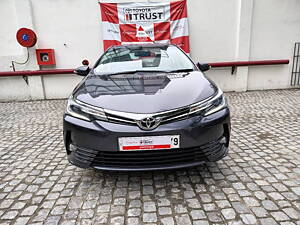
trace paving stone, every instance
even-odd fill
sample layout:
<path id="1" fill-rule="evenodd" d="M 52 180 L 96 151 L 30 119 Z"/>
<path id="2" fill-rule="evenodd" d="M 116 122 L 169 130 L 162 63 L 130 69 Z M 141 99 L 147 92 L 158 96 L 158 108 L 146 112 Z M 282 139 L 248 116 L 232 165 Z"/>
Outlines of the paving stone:
<path id="1" fill-rule="evenodd" d="M 54 207 L 51 211 L 51 215 L 60 215 L 64 214 L 66 206 L 58 206 Z"/>
<path id="2" fill-rule="evenodd" d="M 68 221 L 64 221 L 60 224 L 63 225 L 75 225 L 76 223 L 76 221 L 74 220 L 70 220 Z"/>
<path id="3" fill-rule="evenodd" d="M 190 225 L 192 224 L 188 214 L 183 214 L 175 216 L 176 222 L 177 225 Z"/>
<path id="4" fill-rule="evenodd" d="M 262 204 L 265 209 L 270 210 L 278 210 L 278 206 L 273 202 L 270 200 L 265 200 L 261 202 L 263 203 Z"/>
<path id="5" fill-rule="evenodd" d="M 187 212 L 187 208 L 181 204 L 179 204 L 175 206 L 175 212 L 179 214 L 182 213 L 186 213 Z"/>
<path id="6" fill-rule="evenodd" d="M 79 214 L 79 218 L 84 219 L 88 219 L 93 218 L 94 212 L 92 209 L 85 209 L 87 210 L 82 210 Z M 114 215 L 113 213 L 112 215 Z"/>
<path id="7" fill-rule="evenodd" d="M 21 217 L 17 218 L 17 219 L 14 224 L 15 225 L 22 225 L 27 224 L 30 218 L 31 217 Z"/>
<path id="8" fill-rule="evenodd" d="M 168 215 L 172 214 L 172 211 L 170 207 L 159 207 L 158 210 L 159 215 Z"/>
<path id="9" fill-rule="evenodd" d="M 26 204 L 25 202 L 17 202 L 10 208 L 13 209 L 18 209 L 16 210 L 24 208 Z"/>
<path id="10" fill-rule="evenodd" d="M 254 198 L 250 197 L 244 197 L 243 200 L 247 205 L 248 206 L 252 207 L 257 206 L 259 206 L 260 205 L 258 201 Z"/>
<path id="11" fill-rule="evenodd" d="M 158 199 L 158 206 L 170 206 L 170 201 L 168 199 L 164 198 L 162 199 Z"/>
<path id="12" fill-rule="evenodd" d="M 144 202 L 144 211 L 147 212 L 155 212 L 156 211 L 156 207 L 154 202 Z"/>
<path id="13" fill-rule="evenodd" d="M 99 213 L 101 214 L 97 214 L 94 218 L 94 224 L 106 224 L 108 223 L 108 219 L 109 215 L 108 213 Z"/>
<path id="14" fill-rule="evenodd" d="M 256 224 L 257 222 L 256 217 L 251 214 L 241 214 L 240 216 L 241 218 L 245 225 L 246 224 Z"/>
<path id="15" fill-rule="evenodd" d="M 6 220 L 11 220 L 16 218 L 18 214 L 18 211 L 14 211 L 16 210 L 12 211 L 9 211 L 4 214 L 1 218 L 1 219 Z"/>
<path id="16" fill-rule="evenodd" d="M 268 193 L 269 196 L 276 201 L 284 199 L 284 198 L 280 193 L 274 192 L 270 192 L 272 193 Z"/>
<path id="17" fill-rule="evenodd" d="M 77 218 L 79 214 L 79 210 L 69 210 L 65 212 L 64 217 L 66 219 L 77 219 Z"/>
<path id="18" fill-rule="evenodd" d="M 10 199 L 8 200 L 1 201 L 3 202 L 0 204 L 0 209 L 7 209 L 8 208 L 13 204 L 14 200 Z"/>
<path id="19" fill-rule="evenodd" d="M 187 201 L 189 207 L 195 209 L 199 209 L 201 206 L 198 200 L 199 199 L 189 199 L 185 200 Z"/>
<path id="20" fill-rule="evenodd" d="M 297 195 L 300 196 L 300 187 L 294 187 L 290 189 Z"/>
<path id="21" fill-rule="evenodd" d="M 250 212 L 249 208 L 247 206 L 240 202 L 232 202 L 232 205 L 236 212 L 241 213 L 246 213 Z"/>
<path id="22" fill-rule="evenodd" d="M 231 207 L 231 205 L 229 201 L 225 200 L 220 200 L 222 201 L 216 201 L 217 206 L 220 208 L 226 208 Z"/>
<path id="23" fill-rule="evenodd" d="M 124 215 L 125 211 L 125 207 L 123 206 L 116 206 L 112 205 L 111 208 L 111 215 Z"/>
<path id="24" fill-rule="evenodd" d="M 141 194 L 140 191 L 130 191 L 129 193 L 129 197 L 130 199 L 134 199 L 139 198 Z"/>
<path id="25" fill-rule="evenodd" d="M 144 213 L 143 216 L 143 222 L 149 223 L 150 222 L 154 223 L 157 222 L 157 217 L 155 213 Z"/>
<path id="26" fill-rule="evenodd" d="M 257 217 L 265 217 L 269 214 L 268 213 L 264 208 L 260 207 L 254 207 L 251 209 L 256 216 Z"/>
<path id="27" fill-rule="evenodd" d="M 293 208 L 286 208 L 282 210 L 291 218 L 296 220 L 299 219 L 300 219 L 300 212 L 296 210 Z"/>
<path id="28" fill-rule="evenodd" d="M 236 217 L 236 213 L 235 213 L 234 209 L 230 208 L 226 209 L 222 209 L 222 212 L 221 210 L 223 217 L 224 215 L 225 219 L 230 220 L 235 218 Z"/>
<path id="29" fill-rule="evenodd" d="M 110 224 L 115 225 L 121 225 L 125 223 L 124 218 L 125 217 L 119 216 L 117 217 L 112 217 L 110 221 Z"/>
<path id="30" fill-rule="evenodd" d="M 285 221 L 289 219 L 289 217 L 283 212 L 279 211 L 277 212 L 271 212 L 272 217 L 273 216 L 276 221 Z"/>
<path id="31" fill-rule="evenodd" d="M 39 206 L 30 206 L 26 208 L 22 211 L 21 215 L 24 216 L 29 216 L 33 215 L 36 210 L 38 207 Z"/>
<path id="32" fill-rule="evenodd" d="M 295 225 L 296 223 L 290 222 L 281 222 L 280 225 Z M 300 222 L 298 222 L 299 225 L 300 223 Z"/>
<path id="33" fill-rule="evenodd" d="M 132 207 L 141 207 L 142 204 L 140 200 L 134 200 L 130 201 L 129 207 L 131 208 Z"/>
<path id="34" fill-rule="evenodd" d="M 143 194 L 145 195 L 154 194 L 154 191 L 152 186 L 143 186 Z"/>
<path id="35" fill-rule="evenodd" d="M 211 221 L 213 223 L 223 222 L 222 221 L 221 213 L 217 212 L 210 212 L 208 213 L 207 214 L 209 221 Z"/>
<path id="36" fill-rule="evenodd" d="M 195 192 L 193 191 L 185 191 L 184 193 L 184 197 L 187 198 L 191 198 L 195 197 Z"/>
<path id="37" fill-rule="evenodd" d="M 50 209 L 41 209 L 41 211 L 40 209 L 34 218 L 33 216 L 33 222 L 35 222 L 44 221 L 47 217 L 50 212 Z M 65 213 L 67 214 L 66 211 Z"/>
<path id="38" fill-rule="evenodd" d="M 260 219 L 260 221 L 261 225 L 276 225 L 280 224 L 278 223 L 272 218 L 263 218 L 265 219 Z"/>
<path id="39" fill-rule="evenodd" d="M 97 207 L 97 212 L 109 212 L 111 206 L 107 204 L 103 205 L 101 205 Z"/>
<path id="40" fill-rule="evenodd" d="M 204 204 L 203 207 L 205 211 L 212 211 L 216 210 L 217 206 L 216 208 L 216 205 L 213 203 L 209 204 Z"/>
<path id="41" fill-rule="evenodd" d="M 191 210 L 191 213 L 190 214 L 193 220 L 205 219 L 206 217 L 206 215 L 204 211 L 202 210 Z"/>
<path id="42" fill-rule="evenodd" d="M 46 225 L 57 225 L 58 224 L 60 220 L 60 216 L 51 216 L 49 217 L 45 220 L 43 224 Z"/>
<path id="43" fill-rule="evenodd" d="M 132 208 L 128 210 L 127 213 L 128 217 L 139 216 L 140 216 L 141 212 L 141 209 L 137 208 Z"/>
<path id="44" fill-rule="evenodd" d="M 174 225 L 175 223 L 174 224 L 174 219 L 171 217 L 165 217 L 161 219 L 161 223 L 164 225 Z"/>
<path id="45" fill-rule="evenodd" d="M 127 224 L 134 225 L 139 225 L 140 223 L 140 222 L 139 218 L 132 217 L 127 219 Z"/>

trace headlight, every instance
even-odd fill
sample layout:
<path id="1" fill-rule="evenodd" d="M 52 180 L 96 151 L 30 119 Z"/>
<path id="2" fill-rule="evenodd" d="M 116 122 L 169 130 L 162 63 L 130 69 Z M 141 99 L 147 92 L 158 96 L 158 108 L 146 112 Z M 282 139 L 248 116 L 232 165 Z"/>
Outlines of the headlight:
<path id="1" fill-rule="evenodd" d="M 69 100 L 68 98 L 66 113 L 67 114 L 72 116 L 83 120 L 90 121 L 94 118 L 100 120 L 108 121 L 107 120 L 107 118 L 103 109 L 101 108 L 95 107 L 91 105 L 84 103 L 74 99 L 73 96 L 70 96 Z"/>
<path id="2" fill-rule="evenodd" d="M 227 108 L 227 103 L 226 99 L 224 95 L 223 95 L 217 99 L 216 100 L 212 102 L 211 106 L 206 109 L 205 112 L 204 116 L 207 116 L 219 111 L 225 108 L 226 106 Z"/>
<path id="3" fill-rule="evenodd" d="M 226 107 L 227 107 L 227 102 L 224 96 L 222 91 L 219 88 L 218 91 L 217 95 L 212 98 L 208 100 L 197 103 L 194 104 L 190 106 L 190 110 L 189 115 L 195 115 L 200 114 L 206 116 L 210 115 Z"/>

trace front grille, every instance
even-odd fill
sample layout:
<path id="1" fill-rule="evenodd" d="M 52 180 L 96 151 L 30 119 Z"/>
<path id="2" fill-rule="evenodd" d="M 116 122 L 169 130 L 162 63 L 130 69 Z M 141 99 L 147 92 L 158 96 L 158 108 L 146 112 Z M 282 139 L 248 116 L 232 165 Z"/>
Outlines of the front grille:
<path id="1" fill-rule="evenodd" d="M 131 125 L 136 125 L 136 121 L 133 119 L 128 118 L 123 116 L 117 115 L 116 115 L 109 113 L 106 112 L 106 115 L 109 122 L 116 123 Z"/>
<path id="2" fill-rule="evenodd" d="M 90 149 L 82 148 L 77 146 L 75 151 L 72 153 L 72 157 L 78 161 L 87 164 L 92 167 L 114 167 L 135 168 L 146 166 L 152 167 L 159 166 L 173 166 L 171 165 L 207 161 L 216 161 L 224 156 L 224 145 L 220 143 L 220 140 L 218 140 L 201 146 L 196 148 L 175 149 L 167 150 L 157 150 L 135 151 L 99 151 Z"/>
<path id="3" fill-rule="evenodd" d="M 190 111 L 190 108 L 189 107 L 186 107 L 182 108 L 172 112 L 173 113 L 168 113 L 163 115 L 161 119 L 161 124 L 180 120 L 185 119 L 187 118 Z"/>
<path id="4" fill-rule="evenodd" d="M 106 115 L 109 122 L 130 125 L 134 125 L 132 126 L 138 125 L 137 121 L 139 121 L 144 118 L 148 117 L 152 117 L 158 119 L 159 119 L 161 125 L 162 124 L 177 121 L 185 119 L 189 116 L 190 107 L 184 107 L 173 110 L 168 111 L 150 114 L 127 113 L 108 110 L 104 110 Z"/>

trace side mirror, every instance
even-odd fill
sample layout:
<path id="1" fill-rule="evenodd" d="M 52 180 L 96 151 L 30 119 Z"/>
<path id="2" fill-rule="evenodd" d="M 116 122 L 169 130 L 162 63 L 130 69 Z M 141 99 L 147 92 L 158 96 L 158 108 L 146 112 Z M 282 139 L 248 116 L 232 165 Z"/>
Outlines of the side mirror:
<path id="1" fill-rule="evenodd" d="M 208 70 L 212 67 L 208 64 L 203 64 L 197 63 L 197 66 L 200 70 L 201 71 L 203 72 Z"/>
<path id="2" fill-rule="evenodd" d="M 87 66 L 81 66 L 77 68 L 74 70 L 75 75 L 76 74 L 82 76 L 87 76 L 90 71 L 90 68 Z"/>

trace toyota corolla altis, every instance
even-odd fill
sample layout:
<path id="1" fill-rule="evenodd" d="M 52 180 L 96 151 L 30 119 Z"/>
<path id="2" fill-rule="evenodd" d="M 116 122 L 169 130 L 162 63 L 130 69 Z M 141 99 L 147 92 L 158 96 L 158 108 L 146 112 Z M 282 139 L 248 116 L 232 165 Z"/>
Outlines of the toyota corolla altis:
<path id="1" fill-rule="evenodd" d="M 227 155 L 230 135 L 230 112 L 225 98 L 222 91 L 201 72 L 210 69 L 208 64 L 196 64 L 179 48 L 174 45 L 164 44 L 142 44 L 140 45 L 127 45 L 110 47 L 100 58 L 93 67 L 83 66 L 77 68 L 74 72 L 85 77 L 77 86 L 69 98 L 64 116 L 64 139 L 68 160 L 73 164 L 82 168 L 92 168 L 106 170 L 152 170 L 178 168 L 193 166 L 209 161 L 218 161 Z"/>

